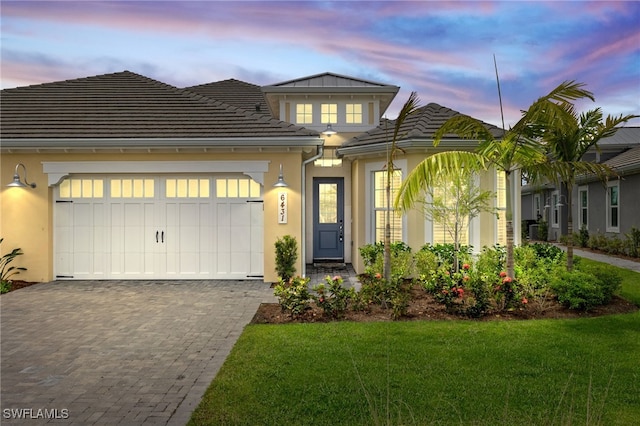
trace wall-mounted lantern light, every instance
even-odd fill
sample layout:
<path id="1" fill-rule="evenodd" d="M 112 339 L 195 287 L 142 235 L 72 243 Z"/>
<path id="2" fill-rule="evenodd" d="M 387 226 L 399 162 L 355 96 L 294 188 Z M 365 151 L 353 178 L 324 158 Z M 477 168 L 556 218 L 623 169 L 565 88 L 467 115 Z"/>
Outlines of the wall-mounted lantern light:
<path id="1" fill-rule="evenodd" d="M 333 129 L 331 124 L 327 124 L 327 128 L 322 132 L 322 134 L 328 137 L 329 137 L 338 133 L 334 130 Z"/>
<path id="2" fill-rule="evenodd" d="M 281 163 L 280 165 L 280 169 L 278 178 L 277 182 L 272 186 L 277 187 L 288 187 L 289 185 L 284 181 L 283 174 L 283 167 Z"/>
<path id="3" fill-rule="evenodd" d="M 29 183 L 27 180 L 27 172 L 26 168 L 23 163 L 18 163 L 15 168 L 15 172 L 13 177 L 13 181 L 6 186 L 10 187 L 14 187 L 25 188 L 29 187 L 33 188 L 37 187 L 35 183 Z M 19 167 L 22 167 L 24 174 L 24 178 L 25 179 L 21 180 L 19 174 Z"/>

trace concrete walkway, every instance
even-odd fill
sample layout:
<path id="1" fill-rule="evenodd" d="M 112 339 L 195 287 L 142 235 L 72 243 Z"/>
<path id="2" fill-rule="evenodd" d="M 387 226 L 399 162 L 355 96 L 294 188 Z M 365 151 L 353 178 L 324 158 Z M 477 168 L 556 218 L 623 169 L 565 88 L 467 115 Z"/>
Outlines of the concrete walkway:
<path id="1" fill-rule="evenodd" d="M 62 281 L 36 285 L 0 296 L 1 321 L 1 398 L 0 423 L 4 425 L 56 423 L 79 425 L 185 425 L 246 325 L 252 318 L 261 302 L 277 302 L 269 285 L 255 281 Z M 30 420 L 16 420 L 18 415 Z"/>
<path id="2" fill-rule="evenodd" d="M 610 264 L 622 268 L 629 269 L 636 272 L 640 272 L 640 262 L 619 258 L 618 257 L 601 254 L 579 249 L 574 247 L 574 255 L 593 260 L 601 262 Z M 565 251 L 567 246 L 559 245 L 557 246 L 561 248 Z"/>

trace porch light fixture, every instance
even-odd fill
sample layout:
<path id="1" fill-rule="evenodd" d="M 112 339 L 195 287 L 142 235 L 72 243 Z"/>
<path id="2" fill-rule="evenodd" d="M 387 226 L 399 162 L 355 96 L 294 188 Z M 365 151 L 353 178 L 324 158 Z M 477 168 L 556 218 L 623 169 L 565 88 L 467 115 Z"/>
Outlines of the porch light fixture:
<path id="1" fill-rule="evenodd" d="M 322 132 L 322 134 L 328 137 L 329 137 L 338 133 L 334 130 L 333 129 L 331 123 L 327 124 L 327 128 Z"/>
<path id="2" fill-rule="evenodd" d="M 26 168 L 23 163 L 18 163 L 15 168 L 15 172 L 13 177 L 13 181 L 6 186 L 11 187 L 28 188 L 26 187 L 36 188 L 36 183 L 29 183 L 27 180 L 27 172 Z M 24 172 L 24 180 L 21 180 L 19 174 L 19 167 L 21 166 Z"/>
<path id="3" fill-rule="evenodd" d="M 289 185 L 284 181 L 283 174 L 283 167 L 281 163 L 280 165 L 280 169 L 278 178 L 277 182 L 272 186 L 277 187 L 288 187 Z"/>

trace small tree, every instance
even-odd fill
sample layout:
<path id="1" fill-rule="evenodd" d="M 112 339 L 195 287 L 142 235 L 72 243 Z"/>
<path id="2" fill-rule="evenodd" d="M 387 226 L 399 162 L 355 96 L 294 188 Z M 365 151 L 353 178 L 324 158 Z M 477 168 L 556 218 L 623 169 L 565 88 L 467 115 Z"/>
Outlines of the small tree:
<path id="1" fill-rule="evenodd" d="M 295 238 L 289 235 L 285 235 L 277 240 L 275 244 L 276 256 L 276 271 L 281 280 L 287 282 L 293 277 L 296 271 L 295 264 L 298 256 L 297 251 L 297 242 Z"/>
<path id="2" fill-rule="evenodd" d="M 434 184 L 426 189 L 427 199 L 423 201 L 423 209 L 425 216 L 433 222 L 441 224 L 454 242 L 454 267 L 457 273 L 459 266 L 457 256 L 460 246 L 461 235 L 468 229 L 470 221 L 482 212 L 496 212 L 496 208 L 491 205 L 494 192 L 486 190 L 481 190 L 474 180 L 471 171 L 467 168 L 461 168 L 446 174 L 439 175 Z"/>

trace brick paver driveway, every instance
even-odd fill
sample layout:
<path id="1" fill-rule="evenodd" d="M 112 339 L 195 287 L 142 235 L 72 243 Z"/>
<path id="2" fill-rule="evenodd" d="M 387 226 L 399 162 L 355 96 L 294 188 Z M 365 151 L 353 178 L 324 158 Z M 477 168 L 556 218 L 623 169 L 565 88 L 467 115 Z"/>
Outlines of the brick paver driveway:
<path id="1" fill-rule="evenodd" d="M 168 424 L 184 425 L 246 325 L 251 319 L 260 303 L 276 301 L 268 284 L 256 281 L 64 281 L 36 285 L 0 296 L 1 318 L 1 424 L 43 424 L 47 417 L 58 417 L 51 422 L 82 425 L 99 424 L 116 425 Z M 32 420 L 15 420 L 18 415 Z"/>

